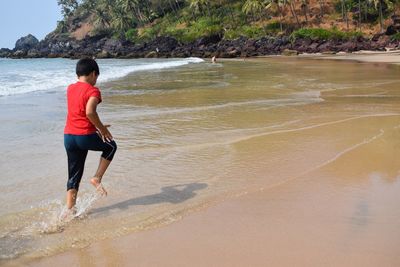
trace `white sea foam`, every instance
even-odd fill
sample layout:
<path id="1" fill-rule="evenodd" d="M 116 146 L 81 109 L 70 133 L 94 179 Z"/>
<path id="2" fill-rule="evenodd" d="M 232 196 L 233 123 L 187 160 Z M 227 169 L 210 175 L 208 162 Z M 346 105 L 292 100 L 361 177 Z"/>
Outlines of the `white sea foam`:
<path id="1" fill-rule="evenodd" d="M 97 193 L 86 192 L 77 198 L 77 200 L 74 213 L 69 213 L 65 205 L 59 200 L 51 200 L 45 201 L 36 207 L 30 208 L 35 212 L 30 214 L 36 218 L 31 218 L 30 224 L 28 226 L 21 229 L 21 234 L 25 236 L 31 236 L 41 234 L 47 234 L 52 233 L 61 232 L 66 225 L 75 218 L 80 217 L 78 218 L 85 217 L 87 213 L 96 201 L 99 199 L 100 195 Z"/>
<path id="2" fill-rule="evenodd" d="M 160 61 L 138 60 L 128 63 L 128 64 L 124 61 L 119 60 L 114 63 L 101 65 L 101 74 L 99 78 L 99 82 L 103 82 L 112 80 L 123 77 L 131 73 L 139 71 L 159 70 L 160 69 L 173 68 L 183 66 L 192 63 L 199 63 L 204 61 L 199 58 L 190 57 L 185 59 L 179 59 L 164 61 Z M 108 61 L 98 61 L 102 64 Z M 121 62 L 125 63 L 126 64 L 121 64 Z"/>
<path id="3" fill-rule="evenodd" d="M 14 95 L 39 91 L 54 91 L 63 89 L 69 84 L 76 80 L 75 69 L 76 60 L 62 59 L 0 59 L 0 96 Z M 147 71 L 174 68 L 193 63 L 199 63 L 204 61 L 199 58 L 187 58 L 183 59 L 130 59 L 124 60 L 110 59 L 98 60 L 101 74 L 99 78 L 99 83 L 116 79 L 121 78 L 131 73 L 139 71 Z"/>

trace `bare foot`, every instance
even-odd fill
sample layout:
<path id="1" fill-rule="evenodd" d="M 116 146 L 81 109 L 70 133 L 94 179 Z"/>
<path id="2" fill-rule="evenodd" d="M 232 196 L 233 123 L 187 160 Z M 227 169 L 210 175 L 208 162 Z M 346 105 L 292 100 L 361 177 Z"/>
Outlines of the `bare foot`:
<path id="1" fill-rule="evenodd" d="M 101 179 L 97 177 L 93 177 L 90 181 L 90 182 L 96 189 L 101 195 L 103 195 L 107 196 L 107 192 L 101 183 Z"/>
<path id="2" fill-rule="evenodd" d="M 68 221 L 72 220 L 75 216 L 77 211 L 75 207 L 74 207 L 70 209 L 68 209 L 66 208 L 62 213 L 60 216 L 60 220 L 63 221 Z"/>

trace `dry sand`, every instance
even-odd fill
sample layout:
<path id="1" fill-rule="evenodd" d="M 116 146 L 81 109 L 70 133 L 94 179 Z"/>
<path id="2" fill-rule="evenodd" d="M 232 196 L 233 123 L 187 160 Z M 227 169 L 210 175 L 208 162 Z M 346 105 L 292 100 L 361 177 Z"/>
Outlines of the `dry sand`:
<path id="1" fill-rule="evenodd" d="M 399 178 L 400 160 L 398 146 L 393 146 L 384 139 L 369 139 L 358 145 L 345 150 L 318 167 L 294 179 L 271 186 L 255 188 L 203 210 L 191 214 L 176 222 L 166 226 L 95 243 L 84 249 L 74 249 L 61 254 L 25 264 L 29 266 L 400 266 L 400 210 L 397 205 L 400 201 L 400 185 Z M 382 53 L 365 53 L 330 56 L 323 55 L 311 57 L 329 59 L 400 63 L 400 52 Z M 400 123 L 396 116 L 386 120 L 385 125 L 393 131 L 385 133 L 395 140 L 400 140 L 400 133 L 395 126 Z M 366 120 L 366 124 L 375 122 Z"/>

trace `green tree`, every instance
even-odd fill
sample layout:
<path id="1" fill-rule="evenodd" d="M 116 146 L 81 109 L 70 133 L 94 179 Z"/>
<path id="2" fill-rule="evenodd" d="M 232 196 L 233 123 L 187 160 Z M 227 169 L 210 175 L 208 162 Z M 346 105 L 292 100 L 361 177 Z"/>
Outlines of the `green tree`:
<path id="1" fill-rule="evenodd" d="M 201 15 L 205 15 L 205 10 L 207 10 L 208 15 L 211 16 L 209 6 L 209 0 L 190 0 L 188 1 L 189 5 L 190 6 L 188 7 L 193 9 L 195 13 L 200 13 Z"/>
<path id="2" fill-rule="evenodd" d="M 115 15 L 120 16 L 122 15 L 126 17 L 122 19 L 120 18 L 116 18 L 116 20 L 120 20 L 121 21 L 130 17 L 132 18 L 134 16 L 141 24 L 145 24 L 145 20 L 140 8 L 140 4 L 139 0 L 118 0 L 116 4 L 117 4 L 119 12 Z"/>
<path id="3" fill-rule="evenodd" d="M 260 14 L 264 7 L 264 4 L 262 0 L 246 0 L 246 1 L 243 5 L 242 10 L 246 15 L 251 14 L 251 15 L 254 21 L 255 20 L 255 16 L 260 16 Z"/>
<path id="4" fill-rule="evenodd" d="M 400 0 L 394 0 L 390 1 L 393 3 L 393 15 L 396 15 L 396 10 L 398 7 L 400 3 Z"/>
<path id="5" fill-rule="evenodd" d="M 288 0 L 286 1 L 288 4 L 293 17 L 295 18 L 296 22 L 299 27 L 301 26 L 300 22 L 296 13 L 295 6 L 295 0 Z"/>
<path id="6" fill-rule="evenodd" d="M 112 17 L 111 26 L 115 29 L 121 34 L 125 33 L 132 25 L 133 19 L 132 21 L 132 17 L 122 11 L 120 7 L 117 6 L 114 11 L 114 16 Z"/>
<path id="7" fill-rule="evenodd" d="M 384 31 L 383 14 L 383 6 L 385 3 L 386 7 L 392 7 L 393 9 L 393 2 L 395 1 L 391 2 L 390 0 L 370 0 L 373 4 L 376 10 L 378 11 L 379 15 L 380 30 L 382 34 Z"/>
<path id="8" fill-rule="evenodd" d="M 94 20 L 95 25 L 96 25 L 101 28 L 107 28 L 111 26 L 112 17 L 113 9 L 113 5 L 112 0 L 101 0 L 95 1 L 97 0 L 91 0 L 91 3 L 85 3 L 89 4 L 93 11 L 92 11 L 95 17 Z"/>
<path id="9" fill-rule="evenodd" d="M 318 0 L 318 2 L 320 6 L 321 19 L 324 15 L 324 11 L 325 7 L 324 4 L 324 0 Z"/>
<path id="10" fill-rule="evenodd" d="M 308 15 L 307 17 L 308 9 L 308 0 L 301 0 L 301 8 L 303 11 L 305 17 L 306 23 L 307 25 L 308 23 Z"/>
<path id="11" fill-rule="evenodd" d="M 60 7 L 61 5 L 61 11 L 64 17 L 65 18 L 69 17 L 76 9 L 79 5 L 79 2 L 76 0 L 57 0 L 57 3 Z"/>
<path id="12" fill-rule="evenodd" d="M 278 10 L 279 16 L 280 30 L 282 33 L 283 29 L 283 22 L 282 24 L 283 16 L 283 11 L 285 4 L 285 0 L 266 0 L 265 3 L 266 4 L 265 9 L 268 10 L 272 8 L 274 8 Z"/>

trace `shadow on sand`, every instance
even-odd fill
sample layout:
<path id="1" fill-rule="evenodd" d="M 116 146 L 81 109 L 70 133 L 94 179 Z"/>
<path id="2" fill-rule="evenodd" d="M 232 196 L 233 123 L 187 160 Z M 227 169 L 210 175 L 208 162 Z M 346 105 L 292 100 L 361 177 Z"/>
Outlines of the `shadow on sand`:
<path id="1" fill-rule="evenodd" d="M 115 204 L 95 209 L 93 209 L 90 213 L 108 212 L 116 209 L 120 210 L 127 209 L 131 206 L 136 205 L 149 205 L 161 203 L 166 202 L 175 204 L 183 202 L 187 200 L 196 196 L 195 191 L 205 189 L 208 185 L 205 183 L 192 183 L 190 184 L 182 184 L 170 186 L 162 187 L 160 193 L 129 199 Z"/>

